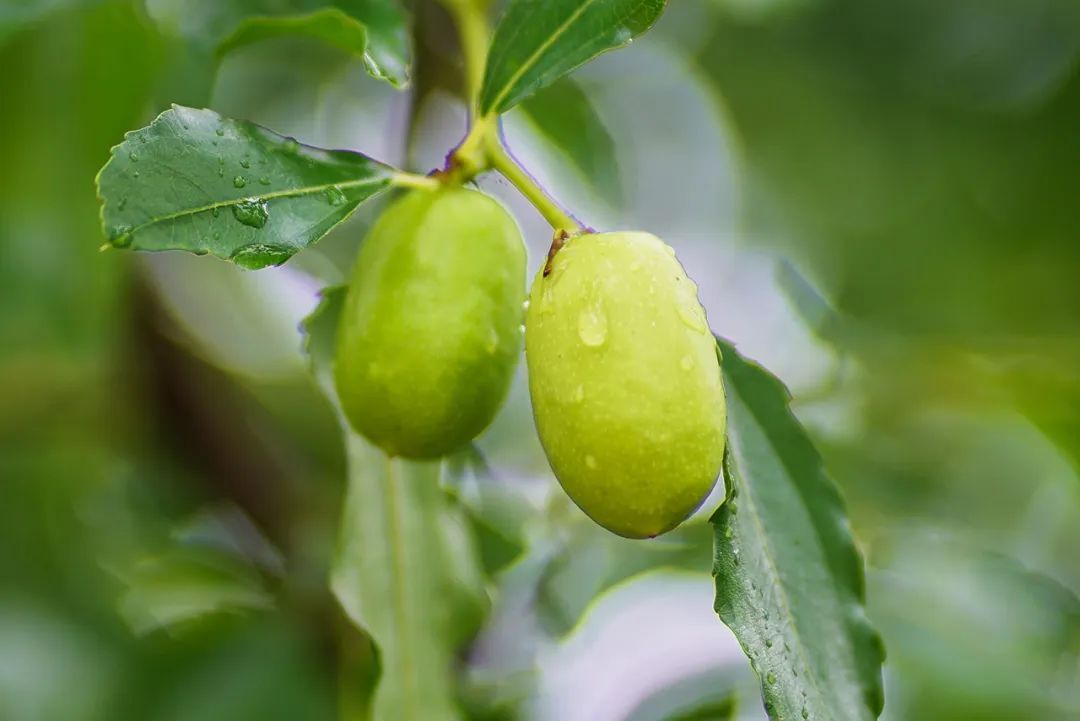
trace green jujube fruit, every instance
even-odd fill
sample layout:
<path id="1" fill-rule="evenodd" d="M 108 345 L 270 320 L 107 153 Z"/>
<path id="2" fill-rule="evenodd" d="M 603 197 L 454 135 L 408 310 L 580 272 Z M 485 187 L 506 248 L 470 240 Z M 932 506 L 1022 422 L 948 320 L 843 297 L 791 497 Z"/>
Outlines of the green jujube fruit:
<path id="1" fill-rule="evenodd" d="M 496 200 L 477 191 L 449 187 L 435 191 L 414 190 L 384 211 L 359 250 L 340 326 L 334 374 L 341 406 L 353 427 L 392 456 L 431 458 L 445 455 L 473 439 L 491 422 L 506 396 L 521 349 L 525 292 L 526 256 L 522 236 L 514 219 Z"/>
<path id="2" fill-rule="evenodd" d="M 717 350 L 694 285 L 674 256 L 674 250 L 652 235 L 636 231 L 581 235 L 568 241 L 533 282 L 526 319 L 526 354 L 534 415 L 539 436 L 555 475 L 571 499 L 597 523 L 618 535 L 634 538 L 654 537 L 679 525 L 705 500 L 719 476 L 724 451 L 726 410 Z"/>

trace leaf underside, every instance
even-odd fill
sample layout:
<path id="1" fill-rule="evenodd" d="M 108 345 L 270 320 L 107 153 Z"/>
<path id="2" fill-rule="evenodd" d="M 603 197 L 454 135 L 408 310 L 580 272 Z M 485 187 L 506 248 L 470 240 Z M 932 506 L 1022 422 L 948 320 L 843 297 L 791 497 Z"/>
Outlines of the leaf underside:
<path id="1" fill-rule="evenodd" d="M 725 473 L 728 485 L 727 499 L 710 520 L 714 527 L 714 569 L 717 613 L 736 635 L 760 678 L 765 707 L 771 719 L 839 721 L 864 721 L 877 718 L 883 707 L 881 670 L 885 652 L 879 636 L 865 618 L 863 565 L 852 536 L 839 490 L 825 473 L 819 455 L 789 408 L 789 395 L 783 384 L 764 369 L 739 355 L 733 346 L 720 339 L 719 348 L 728 400 L 729 426 Z"/>
<path id="2" fill-rule="evenodd" d="M 181 250 L 229 259 L 246 268 L 255 269 L 283 263 L 348 217 L 364 201 L 388 187 L 394 169 L 358 153 L 309 147 L 251 123 L 224 118 L 211 111 L 174 106 L 145 127 L 127 134 L 123 143 L 115 147 L 97 179 L 104 232 L 112 246 L 152 251 Z"/>
<path id="3" fill-rule="evenodd" d="M 597 55 L 626 45 L 653 25 L 665 8 L 667 0 L 511 0 L 496 30 L 489 53 L 479 104 L 480 114 L 503 113 L 539 89 L 549 85 Z"/>
<path id="4" fill-rule="evenodd" d="M 370 635 L 378 648 L 381 673 L 374 697 L 372 718 L 408 721 L 454 721 L 460 718 L 455 687 L 454 664 L 461 646 L 477 631 L 488 605 L 478 555 L 460 508 L 452 503 L 440 485 L 443 461 L 417 462 L 392 459 L 350 429 L 339 409 L 338 415 L 345 433 L 349 467 L 348 490 L 339 533 L 339 543 L 331 574 L 331 587 L 351 621 Z M 336 405 L 332 369 L 335 339 L 345 295 L 344 287 L 327 290 L 320 306 L 304 323 L 307 349 L 315 376 L 329 399 Z"/>

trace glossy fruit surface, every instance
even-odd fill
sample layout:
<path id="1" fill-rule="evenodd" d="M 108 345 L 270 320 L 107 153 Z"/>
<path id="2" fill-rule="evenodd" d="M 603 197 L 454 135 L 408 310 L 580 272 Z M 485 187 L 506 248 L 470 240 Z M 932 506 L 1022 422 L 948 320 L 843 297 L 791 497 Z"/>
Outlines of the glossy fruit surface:
<path id="1" fill-rule="evenodd" d="M 491 422 L 506 395 L 520 353 L 525 281 L 525 248 L 516 221 L 496 200 L 479 192 L 456 187 L 434 191 L 414 190 L 385 210 L 365 240 L 355 265 L 340 328 L 334 376 L 343 410 L 355 429 L 392 455 L 413 458 L 431 458 L 445 455 L 471 440 Z"/>
<path id="2" fill-rule="evenodd" d="M 673 250 L 653 235 L 636 231 L 582 235 L 571 240 L 553 256 L 549 275 L 539 274 L 533 284 L 526 323 L 526 352 L 534 414 L 541 442 L 558 480 L 577 505 L 596 522 L 619 535 L 636 538 L 652 537 L 675 527 L 697 508 L 712 489 L 720 472 L 725 442 L 725 402 L 716 348 L 694 285 L 675 258 Z"/>

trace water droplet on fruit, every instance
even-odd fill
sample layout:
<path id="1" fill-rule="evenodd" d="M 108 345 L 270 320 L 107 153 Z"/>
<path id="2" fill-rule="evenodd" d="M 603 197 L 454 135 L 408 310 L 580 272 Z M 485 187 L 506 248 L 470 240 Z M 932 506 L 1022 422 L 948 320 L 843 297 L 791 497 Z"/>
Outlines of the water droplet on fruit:
<path id="1" fill-rule="evenodd" d="M 338 186 L 331 186 L 325 190 L 325 196 L 328 203 L 333 206 L 338 206 L 342 204 L 346 201 L 346 197 L 343 191 Z"/>
<path id="2" fill-rule="evenodd" d="M 259 229 L 264 227 L 268 219 L 269 213 L 266 201 L 254 198 L 252 198 L 241 201 L 232 207 L 234 216 L 239 222 L 247 226 Z"/>
<path id="3" fill-rule="evenodd" d="M 243 175 L 238 175 L 234 177 L 233 183 L 234 187 L 239 188 L 244 188 L 247 184 L 247 180 Z"/>
<path id="4" fill-rule="evenodd" d="M 588 468 L 593 469 L 598 468 L 598 463 L 595 457 L 591 455 L 585 455 L 585 463 Z"/>
<path id="5" fill-rule="evenodd" d="M 231 257 L 232 261 L 243 268 L 252 270 L 279 265 L 289 259 L 293 253 L 293 249 L 283 246 L 268 244 L 252 244 L 238 249 Z"/>
<path id="6" fill-rule="evenodd" d="M 580 403 L 584 398 L 584 386 L 579 384 L 574 390 L 571 396 L 571 401 L 574 403 Z"/>
<path id="7" fill-rule="evenodd" d="M 601 308 L 593 307 L 582 311 L 578 319 L 578 335 L 582 342 L 588 347 L 600 347 L 605 343 L 607 335 L 607 319 Z"/>
<path id="8" fill-rule="evenodd" d="M 675 303 L 677 313 L 682 321 L 686 326 L 699 333 L 705 333 L 707 330 L 707 325 L 705 321 L 704 314 L 694 292 L 693 291 L 677 293 Z"/>
<path id="9" fill-rule="evenodd" d="M 694 365 L 693 360 L 691 356 L 687 354 L 683 356 L 680 362 L 680 366 L 684 371 L 688 371 L 692 369 Z"/>

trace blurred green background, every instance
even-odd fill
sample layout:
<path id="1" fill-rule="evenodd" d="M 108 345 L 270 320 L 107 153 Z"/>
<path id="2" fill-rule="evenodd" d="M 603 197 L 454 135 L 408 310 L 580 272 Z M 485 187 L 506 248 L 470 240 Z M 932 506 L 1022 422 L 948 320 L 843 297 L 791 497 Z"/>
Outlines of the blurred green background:
<path id="1" fill-rule="evenodd" d="M 643 228 L 665 237 L 698 283 L 713 327 L 783 377 L 845 495 L 868 565 L 868 612 L 886 638 L 886 719 L 928 721 L 1080 719 L 1080 111 L 1080 2 L 1058 0 L 678 0 L 650 35 L 590 66 L 505 120 L 508 142 L 562 202 L 596 228 Z M 354 148 L 423 173 L 436 166 L 464 131 L 454 36 L 447 17 L 431 2 L 414 2 L 414 90 L 401 93 L 366 76 L 360 60 L 309 41 L 273 40 L 231 54 L 214 75 L 210 57 L 172 30 L 168 18 L 203 12 L 213 1 L 0 0 L 0 687 L 0 719 L 7 721 L 344 719 L 372 661 L 326 587 L 344 488 L 344 453 L 333 415 L 306 373 L 297 328 L 323 285 L 339 282 L 379 205 L 371 206 L 284 268 L 248 273 L 211 258 L 103 252 L 93 180 L 113 145 L 174 102 L 211 107 L 319 145 Z M 468 486 L 486 500 L 473 514 L 494 605 L 484 628 L 460 657 L 461 697 L 467 718 L 639 721 L 729 718 L 732 693 L 741 719 L 765 718 L 747 663 L 711 610 L 709 515 L 719 496 L 680 531 L 651 543 L 623 542 L 592 526 L 558 493 L 535 439 L 520 377 L 507 407 L 479 443 L 492 472 Z M 499 180 L 484 181 L 518 213 L 536 267 L 550 237 L 541 220 Z"/>

